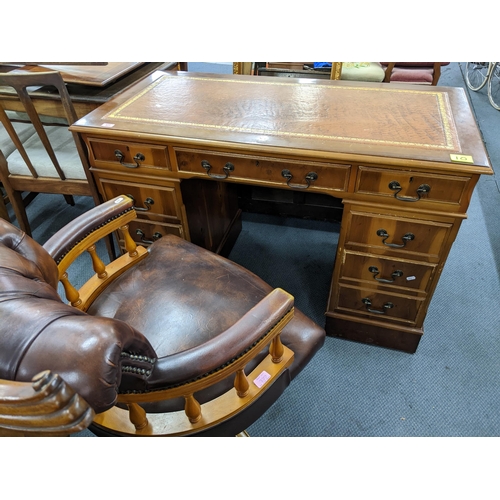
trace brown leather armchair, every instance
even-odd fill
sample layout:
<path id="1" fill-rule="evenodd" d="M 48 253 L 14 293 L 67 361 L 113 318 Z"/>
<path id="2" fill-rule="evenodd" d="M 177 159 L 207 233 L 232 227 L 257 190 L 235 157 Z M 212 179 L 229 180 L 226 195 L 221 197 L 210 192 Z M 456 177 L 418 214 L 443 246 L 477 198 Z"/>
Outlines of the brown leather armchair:
<path id="1" fill-rule="evenodd" d="M 136 217 L 131 198 L 121 196 L 96 207 L 73 221 L 57 233 L 42 247 L 20 230 L 6 221 L 0 220 L 0 317 L 0 396 L 18 383 L 25 384 L 45 369 L 57 375 L 90 406 L 95 415 L 91 428 L 96 435 L 204 435 L 229 436 L 241 433 L 267 410 L 324 343 L 325 331 L 295 308 L 292 296 L 280 289 L 273 289 L 254 274 L 232 262 L 175 236 L 165 236 L 146 249 L 135 244 L 128 232 L 128 223 Z M 86 250 L 90 255 L 95 275 L 77 291 L 68 278 L 68 266 Z M 106 265 L 95 250 L 97 241 L 119 228 L 125 253 Z M 71 305 L 62 302 L 57 292 L 58 280 L 62 282 Z"/>

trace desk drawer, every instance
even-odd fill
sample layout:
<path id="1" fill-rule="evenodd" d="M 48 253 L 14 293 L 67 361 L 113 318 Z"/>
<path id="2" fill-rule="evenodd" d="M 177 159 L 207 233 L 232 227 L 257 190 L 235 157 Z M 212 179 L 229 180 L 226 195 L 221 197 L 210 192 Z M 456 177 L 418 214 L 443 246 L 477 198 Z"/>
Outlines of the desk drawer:
<path id="1" fill-rule="evenodd" d="M 407 297 L 403 295 L 387 293 L 370 289 L 346 286 L 340 285 L 337 307 L 335 307 L 335 311 L 353 314 L 357 316 L 371 317 L 379 320 L 398 321 L 414 325 L 417 321 L 417 316 L 421 307 L 424 303 L 426 299 L 419 297 Z"/>
<path id="2" fill-rule="evenodd" d="M 182 225 L 178 224 L 163 224 L 137 219 L 129 223 L 129 232 L 135 242 L 146 247 L 158 239 L 168 234 L 173 234 L 182 238 L 184 238 L 184 233 Z M 123 247 L 123 242 L 121 239 L 119 244 Z"/>
<path id="3" fill-rule="evenodd" d="M 390 199 L 392 198 L 402 204 L 412 203 L 416 206 L 428 203 L 451 205 L 457 207 L 468 204 L 470 177 L 464 176 L 447 176 L 428 173 L 410 172 L 359 166 L 355 189 L 356 193 L 380 196 Z"/>
<path id="4" fill-rule="evenodd" d="M 431 262 L 437 262 L 444 251 L 445 247 L 444 243 L 448 236 L 453 224 L 426 220 L 405 218 L 396 216 L 372 214 L 363 212 L 351 211 L 348 215 L 349 227 L 344 246 L 348 249 L 367 250 L 371 253 L 380 253 L 397 256 L 407 259 L 417 258 Z"/>
<path id="5" fill-rule="evenodd" d="M 146 218 L 154 221 L 172 223 L 180 223 L 182 220 L 182 200 L 178 183 L 171 182 L 171 186 L 167 185 L 163 186 L 154 186 L 112 179 L 99 175 L 96 180 L 100 191 L 106 200 L 125 194 L 133 198 L 137 213 L 138 218 Z"/>
<path id="6" fill-rule="evenodd" d="M 168 158 L 167 148 L 163 146 L 156 146 L 148 144 L 144 144 L 125 141 L 114 141 L 89 138 L 87 142 L 90 150 L 91 164 L 96 167 L 120 171 L 137 173 L 141 172 L 154 173 L 159 173 L 172 170 Z"/>
<path id="7" fill-rule="evenodd" d="M 377 255 L 346 251 L 342 265 L 341 275 L 340 280 L 345 283 L 349 281 L 354 285 L 391 289 L 390 288 L 402 290 L 400 293 L 415 293 L 415 291 L 425 292 L 435 269 L 437 265 L 399 259 L 392 259 Z"/>
<path id="8" fill-rule="evenodd" d="M 350 172 L 350 165 L 335 164 L 307 161 L 295 161 L 235 154 L 218 153 L 174 147 L 178 171 L 182 173 L 196 174 L 205 177 L 243 181 L 276 187 L 281 186 L 287 188 L 317 190 L 338 192 L 347 190 Z"/>

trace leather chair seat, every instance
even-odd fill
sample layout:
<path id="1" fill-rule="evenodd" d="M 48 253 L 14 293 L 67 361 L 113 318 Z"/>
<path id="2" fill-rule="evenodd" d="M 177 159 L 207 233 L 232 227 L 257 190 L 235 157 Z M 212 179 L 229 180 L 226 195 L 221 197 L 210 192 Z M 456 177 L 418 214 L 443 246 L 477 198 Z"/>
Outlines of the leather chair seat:
<path id="1" fill-rule="evenodd" d="M 193 352 L 197 346 L 211 342 L 212 358 L 220 351 L 221 361 L 225 359 L 223 333 L 268 294 L 273 288 L 257 276 L 235 263 L 192 244 L 176 236 L 166 235 L 150 247 L 150 256 L 113 282 L 97 299 L 87 311 L 91 315 L 117 319 L 144 333 L 158 356 L 152 375 L 145 386 L 135 378 L 131 380 L 126 390 L 147 391 L 165 387 L 165 380 L 175 383 L 166 367 L 172 363 L 172 356 L 177 356 L 176 364 L 183 367 L 182 378 L 188 380 L 201 376 L 207 369 Z M 294 361 L 289 370 L 290 380 L 298 374 L 323 344 L 325 336 L 324 330 L 295 308 L 294 317 L 281 334 L 282 343 L 294 351 Z M 196 396 L 201 403 L 212 399 L 230 388 L 233 380 L 226 380 Z M 147 412 L 160 412 L 182 408 L 183 400 L 146 404 Z M 247 373 L 267 354 L 267 350 L 247 366 Z"/>

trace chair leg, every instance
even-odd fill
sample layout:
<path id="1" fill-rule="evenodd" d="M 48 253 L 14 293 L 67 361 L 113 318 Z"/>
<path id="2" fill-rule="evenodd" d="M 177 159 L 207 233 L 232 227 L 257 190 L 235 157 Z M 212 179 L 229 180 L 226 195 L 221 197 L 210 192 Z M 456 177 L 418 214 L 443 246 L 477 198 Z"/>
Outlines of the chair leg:
<path id="1" fill-rule="evenodd" d="M 15 216 L 22 231 L 24 231 L 28 236 L 32 236 L 30 227 L 25 208 L 23 199 L 21 193 L 16 191 L 11 190 L 7 190 L 8 194 Z"/>
<path id="2" fill-rule="evenodd" d="M 75 206 L 75 202 L 73 196 L 71 195 L 64 195 L 64 197 L 68 205 Z"/>
<path id="3" fill-rule="evenodd" d="M 10 218 L 6 207 L 3 195 L 3 193 L 0 197 L 0 218 L 2 218 L 10 222 Z"/>
<path id="4" fill-rule="evenodd" d="M 31 232 L 22 197 L 21 192 L 15 191 L 11 186 L 9 180 L 9 173 L 6 159 L 0 150 L 0 179 L 6 192 L 20 228 L 31 237 Z"/>
<path id="5" fill-rule="evenodd" d="M 30 192 L 26 194 L 23 199 L 23 203 L 25 208 L 34 200 L 39 193 L 35 192 Z"/>

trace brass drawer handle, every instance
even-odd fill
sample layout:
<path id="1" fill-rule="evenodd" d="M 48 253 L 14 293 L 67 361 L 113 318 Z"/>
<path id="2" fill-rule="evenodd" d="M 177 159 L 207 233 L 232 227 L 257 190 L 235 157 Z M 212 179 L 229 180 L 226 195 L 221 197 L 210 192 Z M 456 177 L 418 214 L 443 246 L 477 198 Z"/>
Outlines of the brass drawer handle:
<path id="1" fill-rule="evenodd" d="M 386 314 L 388 310 L 394 307 L 394 304 L 390 302 L 386 302 L 383 306 L 384 310 L 372 309 L 371 306 L 372 304 L 370 299 L 368 298 L 363 298 L 362 301 L 366 308 L 368 312 L 381 315 Z"/>
<path id="2" fill-rule="evenodd" d="M 206 160 L 202 160 L 201 162 L 201 166 L 206 170 L 208 176 L 215 179 L 226 179 L 229 177 L 229 173 L 233 171 L 234 171 L 235 168 L 233 164 L 229 162 L 227 162 L 223 168 L 225 175 L 211 174 L 210 171 L 212 167 L 210 163 Z"/>
<path id="3" fill-rule="evenodd" d="M 287 169 L 283 169 L 281 173 L 282 177 L 287 178 L 287 184 L 290 188 L 305 189 L 309 188 L 311 183 L 312 182 L 318 179 L 318 174 L 315 172 L 309 172 L 305 177 L 306 185 L 300 184 L 292 184 L 290 183 L 293 177 L 291 171 Z"/>
<path id="4" fill-rule="evenodd" d="M 125 155 L 118 149 L 114 151 L 116 157 L 119 160 L 120 164 L 128 168 L 137 168 L 141 166 L 140 162 L 144 161 L 145 160 L 145 156 L 141 153 L 140 152 L 136 154 L 133 158 L 136 162 L 134 166 L 134 164 L 129 164 L 124 162 Z"/>
<path id="5" fill-rule="evenodd" d="M 398 181 L 391 181 L 388 186 L 391 190 L 395 190 L 394 196 L 397 200 L 407 202 L 415 202 L 420 200 L 422 195 L 430 193 L 431 187 L 427 184 L 422 184 L 418 187 L 416 192 L 417 196 L 416 198 L 412 197 L 402 197 L 398 196 L 399 192 L 401 191 L 402 187 Z"/>
<path id="6" fill-rule="evenodd" d="M 392 279 L 390 279 L 378 278 L 379 270 L 376 266 L 370 266 L 368 270 L 374 275 L 373 278 L 377 281 L 381 283 L 394 283 L 396 279 L 396 278 L 404 276 L 403 275 L 403 271 L 399 270 L 394 271 L 391 275 Z"/>
<path id="7" fill-rule="evenodd" d="M 147 211 L 151 210 L 151 205 L 153 205 L 155 200 L 150 197 L 146 198 L 144 202 L 145 208 L 141 207 L 137 207 L 135 204 L 135 199 L 131 194 L 127 194 L 128 197 L 131 198 L 134 204 L 134 209 L 137 211 Z"/>
<path id="8" fill-rule="evenodd" d="M 162 237 L 162 234 L 158 232 L 155 232 L 153 235 L 152 240 L 149 240 L 145 238 L 145 234 L 141 229 L 137 229 L 136 232 L 136 234 L 140 236 L 142 242 L 147 244 L 151 244 Z"/>
<path id="9" fill-rule="evenodd" d="M 389 235 L 385 229 L 379 229 L 376 234 L 381 237 L 383 238 L 383 239 L 382 243 L 387 246 L 393 248 L 402 248 L 406 246 L 406 243 L 414 239 L 415 239 L 415 237 L 413 233 L 407 233 L 402 237 L 403 243 L 401 244 L 391 243 L 387 243 L 386 241 L 389 236 Z"/>

